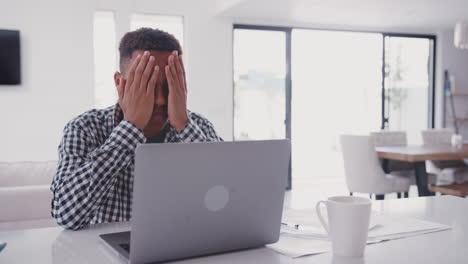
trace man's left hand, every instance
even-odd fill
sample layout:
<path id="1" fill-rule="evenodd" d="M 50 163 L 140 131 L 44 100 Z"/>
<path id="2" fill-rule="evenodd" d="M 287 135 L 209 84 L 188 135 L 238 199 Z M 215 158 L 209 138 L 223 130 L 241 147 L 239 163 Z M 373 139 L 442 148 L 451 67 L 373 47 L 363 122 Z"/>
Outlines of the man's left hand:
<path id="1" fill-rule="evenodd" d="M 186 125 L 188 121 L 187 106 L 187 90 L 185 76 L 185 71 L 182 59 L 182 57 L 178 55 L 178 51 L 174 51 L 168 58 L 168 64 L 165 68 L 166 77 L 168 82 L 169 89 L 168 100 L 168 118 L 170 123 L 177 131 L 181 131 Z"/>

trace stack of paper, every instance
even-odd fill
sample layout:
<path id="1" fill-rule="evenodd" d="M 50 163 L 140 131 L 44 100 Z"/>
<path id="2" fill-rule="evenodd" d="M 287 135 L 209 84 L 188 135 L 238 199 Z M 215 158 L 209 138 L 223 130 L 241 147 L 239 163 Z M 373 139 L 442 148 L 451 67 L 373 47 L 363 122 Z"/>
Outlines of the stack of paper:
<path id="1" fill-rule="evenodd" d="M 308 209 L 304 210 L 286 210 L 283 217 L 283 225 L 281 231 L 280 239 L 277 243 L 266 246 L 273 250 L 285 255 L 292 257 L 297 257 L 326 252 L 331 250 L 331 243 L 325 230 L 319 221 L 314 209 Z M 440 224 L 416 219 L 400 217 L 394 217 L 372 212 L 367 243 L 377 243 L 382 241 L 402 238 L 450 229 L 450 226 Z M 327 211 L 323 209 L 323 214 Z"/>

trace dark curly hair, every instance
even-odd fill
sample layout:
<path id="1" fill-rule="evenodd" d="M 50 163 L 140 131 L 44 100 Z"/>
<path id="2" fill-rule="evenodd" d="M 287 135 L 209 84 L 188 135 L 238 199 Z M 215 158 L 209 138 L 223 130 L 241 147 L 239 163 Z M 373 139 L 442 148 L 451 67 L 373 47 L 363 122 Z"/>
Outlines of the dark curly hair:
<path id="1" fill-rule="evenodd" d="M 146 28 L 141 28 L 134 31 L 127 32 L 123 37 L 120 42 L 119 48 L 120 58 L 120 68 L 122 72 L 124 66 L 127 61 L 132 55 L 134 51 L 139 50 L 173 51 L 177 50 L 180 56 L 182 54 L 182 50 L 179 41 L 171 34 L 164 31 L 158 29 Z"/>

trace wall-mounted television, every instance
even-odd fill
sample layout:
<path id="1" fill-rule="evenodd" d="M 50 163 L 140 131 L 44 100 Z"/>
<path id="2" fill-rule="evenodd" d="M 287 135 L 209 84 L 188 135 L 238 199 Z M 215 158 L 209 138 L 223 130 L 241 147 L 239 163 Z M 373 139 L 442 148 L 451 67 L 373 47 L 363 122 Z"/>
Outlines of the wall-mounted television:
<path id="1" fill-rule="evenodd" d="M 19 31 L 15 30 L 0 30 L 0 85 L 13 85 L 21 83 L 20 56 L 20 35 Z"/>

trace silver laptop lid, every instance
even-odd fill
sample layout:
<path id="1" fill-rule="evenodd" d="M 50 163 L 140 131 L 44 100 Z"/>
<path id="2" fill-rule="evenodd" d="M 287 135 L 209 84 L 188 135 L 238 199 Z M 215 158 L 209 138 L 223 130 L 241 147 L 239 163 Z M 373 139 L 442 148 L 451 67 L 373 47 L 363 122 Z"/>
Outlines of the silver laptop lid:
<path id="1" fill-rule="evenodd" d="M 282 213 L 284 193 L 286 187 L 290 154 L 290 140 L 271 140 L 265 141 L 225 142 L 178 144 L 149 144 L 139 145 L 136 152 L 134 191 L 132 215 L 131 245 L 130 256 L 131 263 L 140 263 L 178 259 L 209 254 L 261 246 L 278 241 Z"/>

